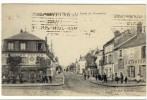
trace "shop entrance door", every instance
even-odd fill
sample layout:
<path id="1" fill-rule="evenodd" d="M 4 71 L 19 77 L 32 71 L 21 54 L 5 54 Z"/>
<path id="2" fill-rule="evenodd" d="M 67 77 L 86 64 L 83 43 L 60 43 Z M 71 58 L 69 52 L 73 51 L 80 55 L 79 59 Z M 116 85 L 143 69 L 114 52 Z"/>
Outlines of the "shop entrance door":
<path id="1" fill-rule="evenodd" d="M 129 66 L 129 76 L 132 78 L 136 77 L 135 76 L 135 66 Z"/>

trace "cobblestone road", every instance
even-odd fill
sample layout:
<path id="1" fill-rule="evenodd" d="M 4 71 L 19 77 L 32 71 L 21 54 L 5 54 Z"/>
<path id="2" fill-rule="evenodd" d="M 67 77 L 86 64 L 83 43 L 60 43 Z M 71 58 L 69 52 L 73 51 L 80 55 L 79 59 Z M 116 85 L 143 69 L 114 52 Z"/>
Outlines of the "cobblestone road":
<path id="1" fill-rule="evenodd" d="M 146 88 L 145 86 L 133 87 L 108 87 L 95 84 L 91 83 L 87 80 L 84 80 L 83 76 L 79 75 L 75 75 L 77 74 L 71 72 L 67 72 L 66 74 L 65 72 L 65 84 L 61 86 L 47 86 L 29 87 L 3 87 L 2 92 L 3 95 L 16 95 L 33 96 L 145 96 L 146 94 Z"/>

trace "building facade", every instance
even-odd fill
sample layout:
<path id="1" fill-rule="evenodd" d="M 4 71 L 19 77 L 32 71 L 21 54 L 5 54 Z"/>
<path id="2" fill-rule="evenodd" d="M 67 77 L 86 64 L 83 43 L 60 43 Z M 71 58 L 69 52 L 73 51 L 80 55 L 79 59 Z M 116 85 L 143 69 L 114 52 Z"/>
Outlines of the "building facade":
<path id="1" fill-rule="evenodd" d="M 96 63 L 98 71 L 99 74 L 102 75 L 103 75 L 103 50 L 99 50 L 96 56 L 97 56 Z"/>
<path id="2" fill-rule="evenodd" d="M 31 34 L 26 31 L 23 32 L 21 29 L 20 33 L 9 38 L 4 39 L 3 41 L 2 58 L 2 67 L 3 73 L 7 73 L 9 71 L 8 60 L 9 56 L 14 57 L 19 57 L 21 58 L 21 62 L 19 66 L 20 66 L 20 70 L 28 72 L 31 70 L 36 72 L 37 71 L 43 67 L 50 67 L 50 65 L 52 61 L 51 56 L 53 54 L 49 54 L 48 46 L 47 43 L 47 39 L 46 41 L 35 36 Z"/>
<path id="3" fill-rule="evenodd" d="M 115 42 L 114 44 L 116 45 L 114 51 L 114 64 L 115 68 L 114 73 L 115 71 L 115 76 L 116 76 L 120 77 L 120 73 L 123 73 L 123 75 L 128 77 L 130 78 L 134 78 L 138 76 L 138 75 L 145 79 L 146 79 L 146 35 L 144 32 L 143 34 L 140 28 L 138 26 L 136 31 L 127 30 L 126 32 L 120 33 L 121 34 L 117 37 L 115 37 L 114 42 Z M 122 38 L 119 40 L 120 44 L 119 42 L 118 44 L 118 38 Z"/>
<path id="4" fill-rule="evenodd" d="M 78 75 L 79 74 L 83 74 L 86 67 L 86 62 L 85 58 L 80 56 L 80 58 L 77 64 L 77 68 L 76 66 L 77 70 Z"/>
<path id="5" fill-rule="evenodd" d="M 113 56 L 114 44 L 114 38 L 111 39 L 111 40 L 106 43 L 103 47 L 104 52 L 103 56 L 104 54 L 104 59 L 103 72 L 104 73 L 107 75 L 108 80 L 112 80 L 112 79 L 114 75 L 114 61 L 113 60 L 114 56 L 113 58 L 114 54 Z"/>

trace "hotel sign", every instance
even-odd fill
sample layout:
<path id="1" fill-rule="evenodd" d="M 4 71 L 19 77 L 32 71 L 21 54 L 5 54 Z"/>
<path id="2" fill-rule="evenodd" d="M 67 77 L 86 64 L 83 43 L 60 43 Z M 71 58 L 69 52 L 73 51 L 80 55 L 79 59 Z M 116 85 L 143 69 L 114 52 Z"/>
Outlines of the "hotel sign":
<path id="1" fill-rule="evenodd" d="M 146 59 L 139 59 L 135 60 L 129 60 L 124 63 L 126 64 L 145 64 L 146 60 L 145 62 Z"/>

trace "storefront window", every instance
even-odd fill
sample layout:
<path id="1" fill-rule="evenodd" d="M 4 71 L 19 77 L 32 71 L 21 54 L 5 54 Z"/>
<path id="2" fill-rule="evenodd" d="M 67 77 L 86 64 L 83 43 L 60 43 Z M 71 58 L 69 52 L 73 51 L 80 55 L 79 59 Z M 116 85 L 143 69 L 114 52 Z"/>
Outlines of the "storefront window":
<path id="1" fill-rule="evenodd" d="M 128 77 L 130 77 L 134 78 L 135 76 L 135 66 L 128 66 Z"/>

